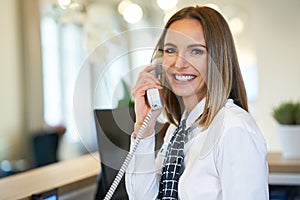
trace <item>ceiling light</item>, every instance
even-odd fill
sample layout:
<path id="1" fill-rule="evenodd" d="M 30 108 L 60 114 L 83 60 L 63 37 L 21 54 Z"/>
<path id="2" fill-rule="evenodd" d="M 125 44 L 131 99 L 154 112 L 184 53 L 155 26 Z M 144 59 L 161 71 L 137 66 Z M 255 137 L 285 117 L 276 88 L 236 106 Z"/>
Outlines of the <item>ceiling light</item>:
<path id="1" fill-rule="evenodd" d="M 124 0 L 120 2 L 118 6 L 118 12 L 123 15 L 124 9 L 127 5 L 133 3 L 129 0 Z"/>
<path id="2" fill-rule="evenodd" d="M 175 8 L 177 4 L 177 0 L 157 0 L 157 3 L 159 7 L 163 10 L 167 11 L 175 9 Z"/>
<path id="3" fill-rule="evenodd" d="M 71 4 L 73 2 L 70 0 L 57 0 L 59 5 L 62 7 L 65 7 Z"/>
<path id="4" fill-rule="evenodd" d="M 126 5 L 123 10 L 123 16 L 126 21 L 131 24 L 134 24 L 138 22 L 142 19 L 143 14 L 143 10 L 142 9 L 139 5 L 134 3 L 129 3 L 131 4 Z"/>

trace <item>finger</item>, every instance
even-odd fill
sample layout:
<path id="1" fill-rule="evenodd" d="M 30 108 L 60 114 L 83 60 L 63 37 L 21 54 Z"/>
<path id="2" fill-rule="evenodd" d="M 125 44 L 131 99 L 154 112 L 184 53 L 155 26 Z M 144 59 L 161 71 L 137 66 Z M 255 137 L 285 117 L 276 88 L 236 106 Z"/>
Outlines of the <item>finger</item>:
<path id="1" fill-rule="evenodd" d="M 148 73 L 152 71 L 157 67 L 152 65 L 151 65 L 149 66 L 148 66 L 142 71 L 147 72 L 148 72 Z"/>
<path id="2" fill-rule="evenodd" d="M 151 84 L 146 84 L 148 85 L 144 85 L 137 87 L 133 88 L 132 93 L 133 96 L 135 97 L 140 96 L 144 96 L 146 94 L 146 90 L 150 89 L 151 88 L 163 89 L 161 88 L 163 87 Z"/>
<path id="3" fill-rule="evenodd" d="M 137 81 L 135 85 L 138 86 L 143 85 L 154 84 L 160 86 L 161 86 L 161 84 L 155 77 L 148 73 L 146 73 L 142 75 L 143 74 L 141 74 Z"/>
<path id="4" fill-rule="evenodd" d="M 149 72 L 143 71 L 139 74 L 139 75 L 137 83 L 147 84 L 145 83 L 152 81 L 158 84 L 160 84 L 160 82 L 155 75 Z"/>
<path id="5" fill-rule="evenodd" d="M 145 84 L 144 84 L 134 87 L 132 91 L 132 94 L 134 97 L 139 95 L 136 94 L 142 95 L 145 95 L 146 91 L 147 90 L 151 88 L 163 89 L 164 88 L 160 85 L 158 85 L 152 82 L 150 82 Z"/>

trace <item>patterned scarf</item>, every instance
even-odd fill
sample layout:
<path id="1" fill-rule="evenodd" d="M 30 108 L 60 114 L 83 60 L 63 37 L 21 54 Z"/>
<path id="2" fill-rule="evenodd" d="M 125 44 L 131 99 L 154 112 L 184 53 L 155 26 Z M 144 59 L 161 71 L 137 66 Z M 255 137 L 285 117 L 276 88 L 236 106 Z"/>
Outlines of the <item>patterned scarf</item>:
<path id="1" fill-rule="evenodd" d="M 157 199 L 162 200 L 169 200 L 174 199 L 172 200 L 178 199 L 178 182 L 179 178 L 183 171 L 184 166 L 183 168 L 184 152 L 184 146 L 186 138 L 186 130 L 185 132 L 186 124 L 186 120 L 182 120 L 177 128 L 174 133 L 167 148 L 166 156 L 165 157 L 162 172 Z"/>

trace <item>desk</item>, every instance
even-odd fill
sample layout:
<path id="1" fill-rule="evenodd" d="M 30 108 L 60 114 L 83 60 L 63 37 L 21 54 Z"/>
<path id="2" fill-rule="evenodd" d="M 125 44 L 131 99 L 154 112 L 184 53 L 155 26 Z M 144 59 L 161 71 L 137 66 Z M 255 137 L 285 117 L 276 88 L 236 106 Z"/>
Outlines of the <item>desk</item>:
<path id="1" fill-rule="evenodd" d="M 42 167 L 31 170 L 5 178 L 0 179 L 0 198 L 4 200 L 19 199 L 25 200 L 29 200 L 32 194 L 36 194 L 55 189 L 58 189 L 58 194 L 61 195 L 84 187 L 95 183 L 100 170 L 100 165 L 98 153 L 94 153 L 90 154 L 84 155 L 74 159 L 60 162 Z"/>
<path id="2" fill-rule="evenodd" d="M 0 198 L 5 200 L 18 199 L 26 200 L 30 199 L 32 194 L 36 194 L 55 189 L 58 188 L 58 194 L 61 195 L 84 187 L 96 183 L 97 177 L 101 169 L 98 153 L 93 153 L 91 154 L 84 155 L 74 159 L 60 162 L 43 167 L 38 168 L 22 173 L 5 178 L 0 179 Z M 280 153 L 269 153 L 268 158 L 270 173 L 270 183 L 273 184 L 296 185 L 300 185 L 300 159 L 291 160 L 283 159 Z"/>
<path id="3" fill-rule="evenodd" d="M 300 186 L 300 159 L 284 159 L 280 153 L 270 153 L 268 154 L 269 174 L 269 183 L 273 185 L 296 185 Z"/>
<path id="4" fill-rule="evenodd" d="M 269 153 L 268 156 L 269 169 L 270 173 L 300 173 L 300 159 L 284 159 L 281 154 L 282 153 Z"/>

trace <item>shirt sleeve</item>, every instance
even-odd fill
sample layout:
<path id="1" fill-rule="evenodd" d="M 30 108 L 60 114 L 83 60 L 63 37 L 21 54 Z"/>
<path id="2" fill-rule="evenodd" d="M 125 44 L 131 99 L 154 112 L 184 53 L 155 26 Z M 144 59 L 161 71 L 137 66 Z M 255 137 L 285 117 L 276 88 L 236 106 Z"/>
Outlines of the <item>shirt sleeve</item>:
<path id="1" fill-rule="evenodd" d="M 155 159 L 155 138 L 154 133 L 152 136 L 145 138 L 141 140 L 139 145 L 136 150 L 135 154 L 128 167 L 125 176 L 125 183 L 127 192 L 130 200 L 141 200 L 139 199 L 148 200 L 152 200 L 156 199 L 158 192 L 159 188 L 159 184 L 161 169 L 167 146 L 171 137 L 173 133 L 176 128 L 174 125 L 170 125 L 167 130 L 164 138 L 164 142 L 158 153 Z M 132 136 L 131 141 L 131 150 L 135 142 Z"/>
<path id="2" fill-rule="evenodd" d="M 264 140 L 259 132 L 247 130 L 245 127 L 232 127 L 224 132 L 222 136 L 217 151 L 216 166 L 219 174 L 223 200 L 255 200 L 253 199 L 265 200 L 269 200 L 268 185 L 268 175 L 267 152 Z"/>
<path id="3" fill-rule="evenodd" d="M 155 144 L 155 139 L 154 135 L 141 140 L 131 161 L 127 169 L 125 176 L 126 189 L 130 200 L 136 200 L 143 199 L 148 200 L 153 200 L 156 198 L 158 191 L 158 182 L 156 174 L 157 172 L 155 162 L 155 154 L 154 150 Z M 131 138 L 131 150 L 135 142 L 135 139 Z"/>

